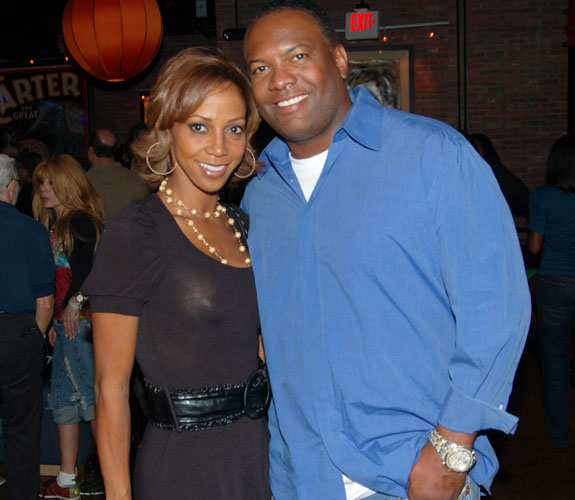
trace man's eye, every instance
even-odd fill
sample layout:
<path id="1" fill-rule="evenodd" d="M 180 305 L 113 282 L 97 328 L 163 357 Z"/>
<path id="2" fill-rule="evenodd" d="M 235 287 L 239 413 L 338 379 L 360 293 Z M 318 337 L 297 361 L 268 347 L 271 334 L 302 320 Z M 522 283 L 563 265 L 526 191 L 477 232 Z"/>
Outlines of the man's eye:
<path id="1" fill-rule="evenodd" d="M 307 54 L 301 53 L 297 54 L 292 58 L 295 60 L 300 61 L 306 58 L 307 56 Z"/>
<path id="2" fill-rule="evenodd" d="M 264 70 L 265 72 L 266 66 L 261 65 L 263 66 L 258 66 L 254 68 L 253 68 L 252 72 L 253 74 L 262 73 Z"/>

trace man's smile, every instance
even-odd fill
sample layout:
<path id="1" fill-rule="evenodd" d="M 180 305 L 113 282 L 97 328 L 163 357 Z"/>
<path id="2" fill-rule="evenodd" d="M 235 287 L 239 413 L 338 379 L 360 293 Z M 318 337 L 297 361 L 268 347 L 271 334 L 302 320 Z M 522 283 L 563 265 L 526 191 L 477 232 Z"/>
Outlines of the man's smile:
<path id="1" fill-rule="evenodd" d="M 297 96 L 288 99 L 276 102 L 274 105 L 280 108 L 283 108 L 294 105 L 308 98 L 310 94 L 305 94 Z"/>

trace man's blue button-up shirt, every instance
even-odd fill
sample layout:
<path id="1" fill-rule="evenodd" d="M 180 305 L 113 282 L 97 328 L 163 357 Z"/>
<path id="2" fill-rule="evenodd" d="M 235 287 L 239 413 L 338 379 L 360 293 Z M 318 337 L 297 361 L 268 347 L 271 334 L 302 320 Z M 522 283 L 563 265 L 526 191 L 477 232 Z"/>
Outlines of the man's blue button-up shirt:
<path id="1" fill-rule="evenodd" d="M 276 500 L 346 499 L 341 473 L 378 492 L 406 497 L 410 472 L 432 429 L 439 423 L 454 431 L 471 433 L 492 428 L 512 433 L 518 420 L 505 410 L 530 320 L 530 300 L 518 240 L 511 215 L 490 168 L 455 130 L 434 120 L 383 108 L 363 89 L 352 94 L 354 103 L 335 135 L 322 173 L 308 203 L 303 196 L 290 162 L 288 145 L 276 138 L 261 155 L 267 166 L 249 185 L 242 204 L 251 217 L 249 245 L 255 273 L 265 347 L 275 400 L 270 410 L 272 488 Z M 480 434 L 474 446 L 479 459 L 470 476 L 488 488 L 499 465 L 487 438 Z"/>

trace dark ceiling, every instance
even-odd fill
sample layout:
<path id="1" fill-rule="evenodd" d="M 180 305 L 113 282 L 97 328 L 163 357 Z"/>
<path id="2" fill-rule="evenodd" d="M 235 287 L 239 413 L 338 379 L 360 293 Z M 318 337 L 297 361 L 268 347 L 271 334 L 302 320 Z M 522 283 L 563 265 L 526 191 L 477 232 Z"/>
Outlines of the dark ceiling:
<path id="1" fill-rule="evenodd" d="M 0 29 L 0 64 L 26 62 L 32 58 L 37 60 L 63 58 L 63 53 L 58 50 L 58 35 L 62 33 L 60 25 L 62 13 L 67 0 L 0 0 L 0 17 L 2 21 Z"/>
<path id="2" fill-rule="evenodd" d="M 29 60 L 33 59 L 39 63 L 52 63 L 63 59 L 66 49 L 61 34 L 61 19 L 67 0 L 0 0 L 0 67 L 27 65 Z M 207 0 L 208 17 L 199 19 L 195 15 L 195 0 L 157 0 L 164 23 L 164 34 L 173 35 L 199 33 L 208 39 L 215 37 L 215 13 L 214 0 Z"/>

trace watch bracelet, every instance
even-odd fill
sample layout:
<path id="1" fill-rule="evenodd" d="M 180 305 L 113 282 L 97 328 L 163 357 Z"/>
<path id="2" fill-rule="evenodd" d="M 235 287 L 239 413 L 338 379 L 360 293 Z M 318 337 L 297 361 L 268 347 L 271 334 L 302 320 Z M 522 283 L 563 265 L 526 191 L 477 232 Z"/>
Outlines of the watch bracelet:
<path id="1" fill-rule="evenodd" d="M 429 436 L 429 440 L 439 455 L 444 465 L 450 470 L 454 472 L 461 472 L 453 470 L 449 467 L 446 460 L 449 452 L 458 448 L 462 448 L 470 452 L 472 459 L 472 463 L 468 471 L 476 464 L 476 456 L 473 449 L 464 445 L 453 442 L 444 437 L 437 429 L 433 429 Z"/>

